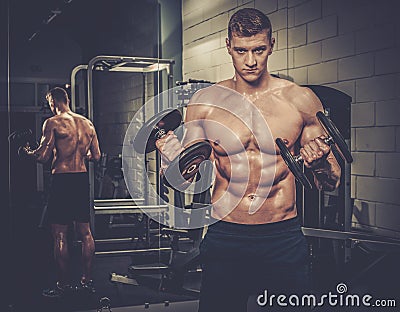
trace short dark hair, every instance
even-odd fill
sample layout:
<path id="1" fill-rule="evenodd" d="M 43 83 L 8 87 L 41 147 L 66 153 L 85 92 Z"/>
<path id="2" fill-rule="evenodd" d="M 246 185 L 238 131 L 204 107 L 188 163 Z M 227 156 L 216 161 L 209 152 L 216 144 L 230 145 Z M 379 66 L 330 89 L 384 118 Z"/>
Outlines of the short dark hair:
<path id="1" fill-rule="evenodd" d="M 263 30 L 267 30 L 267 35 L 269 40 L 271 40 L 272 32 L 272 26 L 270 21 L 268 17 L 262 12 L 256 9 L 250 8 L 246 8 L 236 11 L 231 17 L 228 26 L 228 37 L 231 41 L 233 33 L 234 33 L 240 36 L 249 37 L 253 35 L 257 34 L 263 31 Z"/>
<path id="2" fill-rule="evenodd" d="M 60 101 L 66 103 L 68 103 L 69 99 L 66 90 L 60 87 L 55 87 L 48 91 L 46 95 L 46 99 L 48 100 L 50 96 L 53 100 Z"/>

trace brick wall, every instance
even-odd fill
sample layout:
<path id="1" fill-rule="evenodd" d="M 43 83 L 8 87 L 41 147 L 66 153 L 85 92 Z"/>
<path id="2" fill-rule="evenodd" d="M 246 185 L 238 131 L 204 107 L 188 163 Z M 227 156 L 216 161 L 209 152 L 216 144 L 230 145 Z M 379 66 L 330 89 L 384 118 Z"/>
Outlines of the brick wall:
<path id="1" fill-rule="evenodd" d="M 183 0 L 182 12 L 183 16 L 183 67 L 184 79 L 192 78 L 216 81 L 232 77 L 233 69 L 225 47 L 228 20 L 234 11 L 243 7 L 254 7 L 266 13 L 271 20 L 276 44 L 274 53 L 270 57 L 269 70 L 299 84 L 316 84 L 329 86 L 345 92 L 352 97 L 351 146 L 355 161 L 352 167 L 352 196 L 355 200 L 353 226 L 363 226 L 388 235 L 400 236 L 400 172 L 398 164 L 400 157 L 400 63 L 398 59 L 400 52 L 400 23 L 396 15 L 399 4 L 394 0 L 373 1 L 343 0 L 206 0 L 202 1 L 190 0 Z"/>
<path id="2" fill-rule="evenodd" d="M 107 153 L 110 158 L 122 155 L 122 147 L 127 130 L 135 115 L 137 121 L 135 124 L 137 132 L 142 125 L 143 114 L 139 112 L 143 104 L 150 100 L 154 95 L 154 74 L 148 72 L 146 81 L 143 80 L 143 74 L 139 73 L 121 73 L 112 72 L 108 73 L 95 73 L 96 82 L 95 89 L 94 109 L 96 124 L 102 152 Z M 132 156 L 129 160 L 125 159 L 126 163 L 129 167 L 129 178 L 132 182 L 130 185 L 131 194 L 133 198 L 145 198 L 144 176 L 145 172 L 143 155 L 138 154 L 132 150 Z M 149 154 L 147 159 L 148 161 L 148 175 L 150 183 L 155 185 L 156 181 L 155 155 Z M 124 181 L 119 181 L 117 197 L 122 198 L 128 196 L 127 190 Z M 103 188 L 105 197 L 110 197 L 112 193 L 113 184 L 106 178 L 106 186 Z M 153 105 L 146 105 L 146 120 L 155 114 Z M 149 202 L 155 202 L 155 198 L 149 198 Z M 146 90 L 144 99 L 143 97 L 144 87 Z M 96 113 L 96 104 L 98 108 Z"/>

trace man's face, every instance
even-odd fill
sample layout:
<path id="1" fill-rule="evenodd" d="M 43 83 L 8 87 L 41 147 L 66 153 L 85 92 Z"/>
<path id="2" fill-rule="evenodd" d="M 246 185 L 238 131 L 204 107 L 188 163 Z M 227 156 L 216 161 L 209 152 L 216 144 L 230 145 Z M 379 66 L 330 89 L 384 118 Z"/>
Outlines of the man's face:
<path id="1" fill-rule="evenodd" d="M 54 115 L 55 113 L 55 107 L 54 98 L 53 100 L 52 96 L 48 96 L 47 99 L 48 103 L 50 108 L 53 113 Z"/>
<path id="2" fill-rule="evenodd" d="M 267 69 L 267 65 L 268 57 L 272 52 L 273 47 L 275 40 L 273 37 L 270 42 L 268 38 L 267 30 L 265 30 L 250 37 L 240 37 L 233 32 L 231 40 L 226 39 L 226 43 L 228 52 L 232 57 L 233 64 L 237 75 L 238 75 L 244 80 L 249 83 L 257 82 Z"/>

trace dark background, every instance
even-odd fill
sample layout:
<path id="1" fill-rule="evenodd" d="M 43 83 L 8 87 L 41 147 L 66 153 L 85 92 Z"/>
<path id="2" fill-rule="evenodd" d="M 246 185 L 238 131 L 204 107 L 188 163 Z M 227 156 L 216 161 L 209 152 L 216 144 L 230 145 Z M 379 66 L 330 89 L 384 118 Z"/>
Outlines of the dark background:
<path id="1" fill-rule="evenodd" d="M 141 1 L 123 0 L 95 0 L 75 1 L 53 0 L 0 0 L 0 143 L 3 147 L 0 168 L 1 209 L 3 224 L 1 228 L 2 246 L 2 268 L 5 284 L 3 288 L 1 310 L 24 311 L 31 307 L 41 311 L 71 310 L 98 307 L 98 297 L 105 295 L 113 297 L 113 306 L 140 304 L 149 297 L 158 302 L 162 301 L 156 291 L 151 295 L 145 291 L 136 289 L 137 298 L 128 291 L 126 298 L 109 281 L 110 271 L 126 271 L 131 261 L 130 257 L 102 258 L 95 261 L 94 275 L 99 290 L 95 297 L 69 304 L 47 301 L 41 297 L 41 290 L 54 284 L 55 273 L 52 252 L 52 240 L 48 226 L 40 228 L 39 224 L 46 196 L 46 182 L 44 191 L 37 191 L 37 170 L 35 162 L 19 160 L 16 155 L 17 145 L 8 142 L 7 137 L 12 131 L 29 128 L 33 129 L 35 139 L 40 137 L 40 126 L 44 119 L 51 115 L 46 106 L 45 90 L 57 86 L 64 86 L 69 83 L 72 69 L 77 65 L 86 64 L 96 55 L 120 55 L 158 58 L 172 58 L 176 60 L 175 79 L 181 79 L 181 1 L 167 1 L 145 0 Z M 120 76 L 113 74 L 109 77 L 95 77 L 95 97 L 94 119 L 102 149 L 112 157 L 121 154 L 122 141 L 114 139 L 123 137 L 129 120 L 121 121 L 121 116 L 130 116 L 138 109 L 132 105 L 132 100 L 142 97 L 143 84 L 139 74 Z M 79 267 L 79 247 L 71 246 L 72 261 Z M 170 30 L 171 38 L 162 38 L 161 25 L 169 17 L 169 23 L 163 27 Z M 49 175 L 49 165 L 44 165 L 44 173 Z M 36 94 L 33 90 L 32 80 L 36 82 Z M 150 88 L 155 81 L 150 79 Z M 77 270 L 74 275 L 79 278 Z"/>

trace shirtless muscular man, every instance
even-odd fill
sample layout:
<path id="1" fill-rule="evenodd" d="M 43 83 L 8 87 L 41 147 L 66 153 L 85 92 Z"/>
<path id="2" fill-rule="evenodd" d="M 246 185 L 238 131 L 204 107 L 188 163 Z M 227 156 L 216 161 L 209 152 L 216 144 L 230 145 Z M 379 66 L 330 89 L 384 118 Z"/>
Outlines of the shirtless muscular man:
<path id="1" fill-rule="evenodd" d="M 201 247 L 201 255 L 204 262 L 200 298 L 200 311 L 246 311 L 248 296 L 261 293 L 266 289 L 275 294 L 289 294 L 309 290 L 308 257 L 308 247 L 297 216 L 295 197 L 295 179 L 280 156 L 277 147 L 257 138 L 263 138 L 264 133 L 270 132 L 273 139 L 282 137 L 293 154 L 297 144 L 306 167 L 312 170 L 316 187 L 322 190 L 332 190 L 338 187 L 341 171 L 328 145 L 323 142 L 325 134 L 316 117 L 316 113 L 323 110 L 322 104 L 314 93 L 309 89 L 270 75 L 267 68 L 268 58 L 272 53 L 275 41 L 272 37 L 272 27 L 267 16 L 255 9 L 244 8 L 234 13 L 229 21 L 226 48 L 232 59 L 235 72 L 234 77 L 199 91 L 193 96 L 186 112 L 185 123 L 189 125 L 181 145 L 172 131 L 155 143 L 167 162 L 175 158 L 180 151 L 197 139 L 208 139 L 213 147 L 212 159 L 214 163 L 215 177 L 212 198 L 212 217 L 219 220 L 209 226 Z M 243 122 L 229 110 L 220 108 L 225 105 L 200 105 L 205 97 L 216 98 L 215 103 L 224 98 L 221 94 L 230 92 L 244 97 L 253 105 L 242 118 L 250 121 Z M 249 168 L 248 180 L 242 181 L 240 167 Z M 262 176 L 272 176 L 264 172 L 274 172 L 272 181 L 263 181 Z M 251 206 L 256 203 L 256 212 L 249 213 Z M 227 131 L 215 130 L 216 123 Z M 242 192 L 239 199 L 235 191 L 241 188 Z M 267 183 L 271 187 L 262 187 Z"/>
<path id="2" fill-rule="evenodd" d="M 54 254 L 59 274 L 56 288 L 43 291 L 43 296 L 56 297 L 61 296 L 70 283 L 68 275 L 68 255 L 67 236 L 68 226 L 73 223 L 82 240 L 82 251 L 83 273 L 81 279 L 81 286 L 91 292 L 95 292 L 91 276 L 91 268 L 94 251 L 94 243 L 89 224 L 89 183 L 85 160 L 99 160 L 101 155 L 95 129 L 91 121 L 84 117 L 71 111 L 69 107 L 69 99 L 67 93 L 64 89 L 56 87 L 50 90 L 45 96 L 54 115 L 44 122 L 39 148 L 32 150 L 25 146 L 24 152 L 39 161 L 45 163 L 53 156 L 52 163 L 52 180 L 47 211 L 54 241 Z"/>

